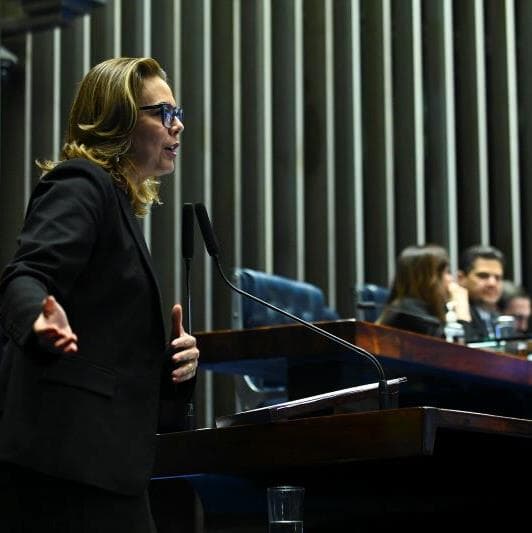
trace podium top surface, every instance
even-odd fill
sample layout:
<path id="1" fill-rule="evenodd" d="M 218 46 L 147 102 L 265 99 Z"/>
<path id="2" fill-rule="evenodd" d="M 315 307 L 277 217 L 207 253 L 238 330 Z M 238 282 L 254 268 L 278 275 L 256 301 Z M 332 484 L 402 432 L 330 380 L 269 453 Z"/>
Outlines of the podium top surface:
<path id="1" fill-rule="evenodd" d="M 341 414 L 262 424 L 236 426 L 214 429 L 204 429 L 159 435 L 154 477 L 204 473 L 219 474 L 251 473 L 274 469 L 301 468 L 342 464 L 349 462 L 424 457 L 444 452 L 444 447 L 435 445 L 441 441 L 442 432 L 462 439 L 474 437 L 517 440 L 525 443 L 532 453 L 532 420 L 522 419 L 428 407 L 413 407 L 369 412 Z M 481 442 L 473 448 L 475 455 L 487 448 Z"/>

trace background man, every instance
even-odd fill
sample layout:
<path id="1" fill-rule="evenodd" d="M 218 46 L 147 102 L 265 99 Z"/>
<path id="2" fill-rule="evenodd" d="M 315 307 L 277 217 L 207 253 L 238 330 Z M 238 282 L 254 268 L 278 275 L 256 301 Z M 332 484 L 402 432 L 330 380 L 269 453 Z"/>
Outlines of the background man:
<path id="1" fill-rule="evenodd" d="M 530 296 L 524 288 L 516 285 L 508 280 L 503 281 L 503 288 L 502 295 L 498 303 L 499 310 L 502 314 L 514 316 L 516 323 L 516 330 L 518 334 L 523 335 L 528 334 L 529 324 L 529 320 L 531 313 L 531 300 Z"/>
<path id="2" fill-rule="evenodd" d="M 477 245 L 467 248 L 462 254 L 459 261 L 459 270 L 457 274 L 457 280 L 459 284 L 467 289 L 469 294 L 471 317 L 471 334 L 473 338 L 466 340 L 478 340 L 496 337 L 494 323 L 500 312 L 497 305 L 502 293 L 505 259 L 503 253 L 495 247 L 484 245 Z"/>

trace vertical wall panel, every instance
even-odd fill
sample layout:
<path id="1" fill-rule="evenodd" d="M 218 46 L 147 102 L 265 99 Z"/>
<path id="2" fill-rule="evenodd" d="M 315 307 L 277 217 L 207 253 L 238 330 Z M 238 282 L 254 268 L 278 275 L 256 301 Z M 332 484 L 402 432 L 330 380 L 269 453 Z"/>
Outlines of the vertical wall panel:
<path id="1" fill-rule="evenodd" d="M 242 58 L 241 53 L 242 41 L 241 37 L 242 25 L 241 0 L 231 0 L 233 34 L 231 42 L 231 60 L 233 67 L 233 83 L 231 97 L 233 111 L 232 120 L 234 131 L 232 142 L 233 146 L 232 153 L 234 169 L 232 184 L 234 189 L 233 196 L 233 214 L 232 229 L 234 236 L 233 265 L 238 266 L 242 265 L 242 251 L 243 247 L 242 230 L 243 225 L 242 208 L 242 183 L 243 179 L 242 166 L 243 140 L 242 117 Z"/>
<path id="2" fill-rule="evenodd" d="M 54 128 L 54 116 L 58 113 L 53 105 L 54 101 L 55 81 L 53 74 L 55 66 L 54 47 L 54 29 L 33 34 L 32 53 L 33 58 L 32 67 L 32 84 L 31 89 L 33 110 L 39 109 L 41 125 L 47 124 L 46 128 L 35 128 L 32 132 L 32 141 L 31 160 L 40 159 L 52 159 L 58 154 L 54 154 L 55 144 L 54 136 L 56 132 Z M 32 182 L 36 183 L 38 172 L 34 166 L 32 172 Z"/>
<path id="3" fill-rule="evenodd" d="M 394 111 L 395 171 L 395 216 L 397 247 L 400 250 L 407 246 L 425 241 L 424 180 L 423 161 L 424 157 L 423 142 L 422 101 L 422 55 L 420 47 L 420 26 L 419 21 L 421 14 L 419 1 L 406 5 L 399 0 L 392 3 L 395 30 L 393 34 L 393 60 L 394 99 L 396 103 Z"/>
<path id="4" fill-rule="evenodd" d="M 384 132 L 384 156 L 385 202 L 387 217 L 386 260 L 386 266 L 389 280 L 395 266 L 395 241 L 396 237 L 394 191 L 394 169 L 395 163 L 393 117 L 393 104 L 392 53 L 392 42 L 391 0 L 382 0 L 382 21 L 383 83 Z"/>
<path id="5" fill-rule="evenodd" d="M 258 80 L 259 76 L 257 60 L 257 36 L 259 32 L 257 6 L 256 1 L 243 1 L 241 5 L 241 22 L 242 30 L 241 37 L 242 99 L 242 155 L 241 208 L 242 222 L 242 265 L 252 268 L 265 269 L 261 252 L 262 242 L 259 237 L 260 227 L 257 217 L 261 216 L 261 208 L 259 197 L 262 184 L 258 166 L 260 147 L 257 141 L 260 135 L 259 131 L 261 126 L 258 120 L 259 97 Z"/>
<path id="6" fill-rule="evenodd" d="M 455 235 L 451 235 L 451 230 L 456 227 L 456 170 L 454 136 L 454 99 L 452 59 L 452 41 L 450 35 L 452 24 L 450 17 L 451 3 L 437 0 L 429 0 L 424 3 L 423 16 L 423 33 L 424 43 L 423 58 L 426 118 L 425 123 L 426 153 L 426 188 L 427 240 L 447 247 L 455 264 L 457 251 Z"/>
<path id="7" fill-rule="evenodd" d="M 122 31 L 121 38 L 121 47 L 120 54 L 127 57 L 143 56 L 145 45 L 145 33 L 147 29 L 146 20 L 151 14 L 146 8 L 146 4 L 145 0 L 130 0 L 130 2 L 123 2 L 120 11 L 121 20 L 120 21 Z"/>
<path id="8" fill-rule="evenodd" d="M 362 91 L 364 162 L 364 208 L 366 239 L 365 257 L 367 277 L 367 281 L 384 285 L 390 282 L 395 257 L 394 230 L 393 185 L 391 173 L 393 169 L 393 147 L 390 142 L 393 138 L 391 118 L 391 62 L 389 44 L 390 35 L 384 36 L 385 28 L 389 28 L 390 2 L 369 0 L 362 2 L 362 68 L 363 84 Z"/>
<path id="9" fill-rule="evenodd" d="M 259 250 L 259 258 L 262 269 L 269 273 L 273 271 L 273 168 L 272 153 L 273 155 L 272 80 L 272 34 L 271 3 L 260 0 L 256 0 L 257 4 L 256 12 L 257 16 L 257 39 L 256 58 L 258 69 L 257 89 L 258 93 L 257 119 L 259 124 L 257 141 L 259 146 L 257 165 L 259 188 L 258 192 L 259 218 L 258 224 L 260 232 L 258 236 L 261 243 Z"/>
<path id="10" fill-rule="evenodd" d="M 91 12 L 91 51 L 91 65 L 96 64 L 108 58 L 122 56 L 121 48 L 122 36 L 122 16 L 121 14 L 122 0 L 108 0 L 104 6 Z"/>
<path id="11" fill-rule="evenodd" d="M 22 156 L 24 159 L 24 167 L 23 184 L 24 182 L 23 196 L 20 200 L 19 207 L 22 207 L 22 202 L 26 206 L 29 201 L 33 184 L 34 161 L 31 157 L 33 139 L 32 130 L 34 105 L 33 98 L 33 64 L 34 60 L 33 53 L 33 34 L 27 33 L 25 36 L 25 59 L 24 72 L 25 76 L 24 95 L 24 139 Z M 13 100 L 6 99 L 8 103 Z M 10 130 L 10 138 L 12 130 Z M 8 153 L 13 154 L 13 152 Z"/>
<path id="12" fill-rule="evenodd" d="M 60 113 L 58 126 L 61 133 L 61 141 L 63 139 L 72 101 L 77 88 L 78 82 L 89 69 L 88 52 L 90 49 L 90 35 L 87 17 L 81 17 L 76 19 L 71 26 L 64 29 L 61 33 L 61 54 L 60 58 L 61 70 L 59 78 L 60 90 L 59 109 Z"/>
<path id="13" fill-rule="evenodd" d="M 242 135 L 242 152 L 245 156 L 242 161 L 242 190 L 243 241 L 249 244 L 243 248 L 242 260 L 246 266 L 267 271 L 273 271 L 273 223 L 272 216 L 273 194 L 273 172 L 272 155 L 273 151 L 272 114 L 272 80 L 271 3 L 257 0 L 241 3 L 242 23 L 249 31 L 242 31 L 242 98 Z"/>
<path id="14" fill-rule="evenodd" d="M 425 193 L 425 141 L 424 137 L 423 74 L 422 18 L 422 5 L 421 0 L 412 0 L 412 45 L 413 65 L 412 69 L 413 87 L 414 138 L 413 139 L 414 147 L 416 191 L 415 195 L 416 217 L 416 230 L 417 242 L 426 242 L 426 211 L 424 203 Z M 398 246 L 400 250 L 407 243 L 399 241 L 402 232 L 398 228 Z"/>
<path id="15" fill-rule="evenodd" d="M 62 33 L 58 28 L 53 31 L 52 37 L 53 55 L 52 77 L 53 79 L 52 104 L 52 156 L 53 160 L 57 160 L 60 155 L 60 149 L 61 145 L 63 125 L 61 123 L 61 110 L 60 106 L 61 100 L 61 77 L 62 73 L 61 62 L 61 41 Z"/>
<path id="16" fill-rule="evenodd" d="M 489 225 L 489 206 L 487 150 L 485 54 L 484 25 L 484 13 L 483 4 L 480 0 L 473 2 L 454 2 L 455 45 L 456 49 L 455 58 L 456 127 L 457 133 L 457 166 L 459 241 L 462 248 L 478 243 L 488 243 L 490 238 Z"/>
<path id="17" fill-rule="evenodd" d="M 334 130 L 332 82 L 333 72 L 331 44 L 332 20 L 331 2 L 325 0 L 307 0 L 304 4 L 304 35 L 313 37 L 304 39 L 305 46 L 304 55 L 305 81 L 305 221 L 306 279 L 318 285 L 328 293 L 330 301 L 334 302 L 335 295 L 331 293 L 334 277 L 330 271 L 331 258 L 334 251 L 335 241 L 331 237 L 334 221 L 331 216 L 334 203 L 333 175 L 334 169 L 331 147 L 334 137 Z"/>
<path id="18" fill-rule="evenodd" d="M 335 178 L 336 276 L 336 308 L 347 315 L 353 312 L 353 287 L 364 278 L 363 253 L 364 233 L 362 207 L 362 147 L 360 97 L 360 43 L 358 2 L 341 1 L 334 3 L 334 76 L 335 154 Z"/>
<path id="19" fill-rule="evenodd" d="M 452 265 L 456 264 L 458 255 L 457 228 L 458 227 L 456 169 L 456 134 L 454 80 L 454 45 L 452 35 L 453 29 L 452 2 L 443 2 L 442 10 L 443 42 L 443 58 L 445 93 L 444 99 L 445 107 L 445 133 L 446 155 L 446 185 L 448 202 L 447 212 L 443 214 L 447 235 L 447 247 Z"/>
<path id="20" fill-rule="evenodd" d="M 235 208 L 235 197 L 237 185 L 235 177 L 237 159 L 233 150 L 239 132 L 238 118 L 235 114 L 235 101 L 233 93 L 235 84 L 235 62 L 238 63 L 238 57 L 234 56 L 230 45 L 233 41 L 235 32 L 235 10 L 238 11 L 232 2 L 213 3 L 212 20 L 213 31 L 212 40 L 212 85 L 217 88 L 212 93 L 212 107 L 218 119 L 212 123 L 212 148 L 213 152 L 212 191 L 213 196 L 212 209 L 212 217 L 216 222 L 216 231 L 223 253 L 222 261 L 229 274 L 234 266 L 237 243 L 235 236 L 235 229 L 231 223 Z M 216 270 L 213 281 L 213 295 L 216 301 L 214 312 L 214 322 L 218 328 L 231 327 L 231 316 L 226 310 L 231 306 L 231 292 L 225 284 L 221 283 Z M 198 252 L 204 255 L 204 247 L 198 234 Z M 227 46 L 218 46 L 221 42 L 229 44 Z"/>
<path id="21" fill-rule="evenodd" d="M 519 0 L 516 4 L 516 17 L 518 94 L 518 100 L 520 164 L 520 201 L 519 222 L 522 229 L 520 248 L 522 253 L 523 285 L 532 290 L 532 237 L 531 233 L 532 223 L 532 178 L 532 119 L 532 72 L 530 68 L 529 57 L 532 46 L 532 35 L 529 22 L 532 18 L 532 3 L 527 0 Z"/>
<path id="22" fill-rule="evenodd" d="M 487 73 L 488 97 L 489 158 L 490 176 L 490 226 L 493 244 L 503 251 L 507 260 L 506 274 L 512 278 L 516 270 L 520 278 L 521 268 L 514 265 L 514 239 L 519 238 L 514 233 L 513 210 L 520 208 L 513 203 L 516 199 L 512 191 L 517 178 L 518 166 L 515 153 L 516 146 L 515 105 L 514 96 L 516 79 L 513 75 L 514 68 L 512 64 L 514 60 L 513 13 L 508 3 L 503 3 L 492 0 L 487 0 L 486 5 Z"/>
<path id="23" fill-rule="evenodd" d="M 335 81 L 334 70 L 333 34 L 334 30 L 333 5 L 332 0 L 326 0 L 324 7 L 325 39 L 325 102 L 326 134 L 326 196 L 327 202 L 326 207 L 327 221 L 327 262 L 326 266 L 327 274 L 327 283 L 324 288 L 328 297 L 327 301 L 331 307 L 336 308 L 337 304 L 336 291 L 336 274 L 334 265 L 336 257 L 336 249 L 335 198 L 335 170 L 334 159 L 335 137 L 334 92 L 334 85 Z"/>
<path id="24" fill-rule="evenodd" d="M 304 206 L 303 197 L 304 160 L 303 125 L 302 4 L 301 0 L 277 0 L 272 3 L 272 13 L 273 81 L 273 125 L 274 197 L 273 202 L 275 254 L 274 261 L 274 272 L 297 279 L 304 277 L 304 242 L 302 238 Z"/>
<path id="25" fill-rule="evenodd" d="M 507 271 L 517 283 L 521 283 L 522 279 L 521 252 L 520 204 L 519 183 L 519 157 L 518 116 L 516 56 L 515 13 L 513 2 L 506 2 L 506 34 L 507 52 L 508 102 L 509 132 L 509 154 L 510 158 L 509 181 L 510 209 L 511 261 L 513 269 Z"/>
<path id="26" fill-rule="evenodd" d="M 182 36 L 182 55 L 181 74 L 182 102 L 186 111 L 185 120 L 185 130 L 182 136 L 183 143 L 180 149 L 180 155 L 182 162 L 182 202 L 204 202 L 210 212 L 212 205 L 210 182 L 206 181 L 207 174 L 206 157 L 211 155 L 210 146 L 205 143 L 211 133 L 208 129 L 210 117 L 206 117 L 205 100 L 210 91 L 205 79 L 207 66 L 205 62 L 207 52 L 204 48 L 208 46 L 210 41 L 205 39 L 205 19 L 204 2 L 187 1 L 182 2 L 181 13 L 181 27 L 185 29 Z M 202 251 L 202 245 L 199 241 L 197 255 L 194 260 L 195 269 L 192 278 L 192 288 L 196 304 L 193 309 L 193 321 L 195 330 L 210 328 L 212 324 L 212 306 L 210 261 Z M 218 227 L 218 219 L 212 219 L 216 231 Z"/>
<path id="27" fill-rule="evenodd" d="M 365 250 L 364 224 L 363 167 L 362 112 L 362 74 L 361 70 L 360 11 L 360 0 L 354 0 L 351 4 L 351 13 L 349 19 L 351 25 L 352 69 L 352 94 L 353 110 L 352 114 L 353 142 L 352 148 L 348 147 L 348 151 L 351 155 L 353 163 L 354 199 L 354 211 L 353 218 L 355 226 L 354 232 L 355 242 L 355 264 L 354 286 L 366 280 L 364 249 Z M 339 311 L 344 314 L 347 309 L 339 307 Z"/>

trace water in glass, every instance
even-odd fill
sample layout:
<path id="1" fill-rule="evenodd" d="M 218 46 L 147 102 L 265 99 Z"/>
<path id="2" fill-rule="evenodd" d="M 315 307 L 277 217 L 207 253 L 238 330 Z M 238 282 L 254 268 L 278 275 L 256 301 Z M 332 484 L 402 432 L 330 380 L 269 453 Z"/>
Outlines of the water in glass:
<path id="1" fill-rule="evenodd" d="M 274 522 L 269 522 L 269 533 L 303 533 L 303 521 L 278 521 Z"/>

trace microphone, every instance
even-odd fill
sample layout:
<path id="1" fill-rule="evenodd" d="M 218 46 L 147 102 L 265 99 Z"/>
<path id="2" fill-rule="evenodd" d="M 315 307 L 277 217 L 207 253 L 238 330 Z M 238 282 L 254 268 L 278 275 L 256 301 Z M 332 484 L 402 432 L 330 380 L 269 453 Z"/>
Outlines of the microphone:
<path id="1" fill-rule="evenodd" d="M 190 335 L 192 332 L 191 293 L 190 286 L 191 263 L 194 251 L 194 207 L 192 203 L 184 203 L 182 207 L 182 237 L 181 241 L 182 247 L 182 255 L 185 266 L 185 275 L 186 307 L 187 311 L 186 314 L 187 320 L 185 329 Z M 194 403 L 191 401 L 186 404 L 185 421 L 186 429 L 191 430 L 194 425 Z"/>
<path id="2" fill-rule="evenodd" d="M 187 319 L 187 325 L 186 329 L 190 334 L 192 330 L 190 283 L 191 262 L 193 257 L 194 249 L 194 207 L 192 203 L 184 203 L 182 209 L 182 237 L 181 241 L 182 245 L 182 255 L 185 266 L 185 283 L 186 297 Z"/>
<path id="3" fill-rule="evenodd" d="M 353 344 L 313 324 L 267 302 L 241 289 L 233 284 L 224 273 L 219 260 L 220 248 L 218 241 L 216 237 L 206 209 L 204 205 L 200 203 L 195 203 L 195 211 L 207 251 L 214 261 L 221 276 L 224 281 L 230 288 L 238 293 L 287 317 L 299 323 L 318 334 L 325 337 L 359 355 L 369 359 L 376 368 L 379 376 L 378 382 L 379 404 L 379 409 L 386 409 L 392 407 L 392 396 L 388 389 L 388 385 L 382 365 L 374 355 L 364 349 Z"/>

